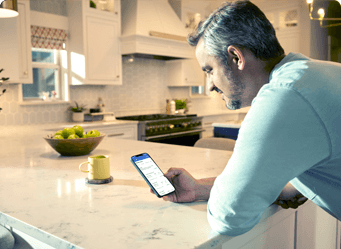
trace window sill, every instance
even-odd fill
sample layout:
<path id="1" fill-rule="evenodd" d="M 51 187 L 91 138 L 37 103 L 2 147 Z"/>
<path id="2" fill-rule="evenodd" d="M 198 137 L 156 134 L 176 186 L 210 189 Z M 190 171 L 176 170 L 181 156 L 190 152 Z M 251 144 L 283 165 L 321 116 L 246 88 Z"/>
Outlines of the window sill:
<path id="1" fill-rule="evenodd" d="M 57 100 L 50 100 L 46 101 L 40 100 L 26 100 L 28 101 L 22 100 L 24 101 L 19 102 L 19 105 L 25 106 L 30 105 L 52 105 L 63 104 L 67 104 L 71 103 L 71 101 Z"/>

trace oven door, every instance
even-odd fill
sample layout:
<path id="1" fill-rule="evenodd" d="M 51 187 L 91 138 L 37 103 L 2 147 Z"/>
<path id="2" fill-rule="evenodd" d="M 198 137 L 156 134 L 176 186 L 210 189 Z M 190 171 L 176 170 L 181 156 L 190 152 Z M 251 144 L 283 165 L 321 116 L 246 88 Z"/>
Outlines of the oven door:
<path id="1" fill-rule="evenodd" d="M 194 129 L 196 130 L 191 130 L 187 131 L 179 132 L 165 134 L 152 136 L 142 136 L 142 140 L 144 141 L 160 143 L 171 144 L 177 145 L 192 146 L 194 145 L 196 141 L 200 139 L 202 135 L 202 132 L 206 130 L 203 129 Z"/>

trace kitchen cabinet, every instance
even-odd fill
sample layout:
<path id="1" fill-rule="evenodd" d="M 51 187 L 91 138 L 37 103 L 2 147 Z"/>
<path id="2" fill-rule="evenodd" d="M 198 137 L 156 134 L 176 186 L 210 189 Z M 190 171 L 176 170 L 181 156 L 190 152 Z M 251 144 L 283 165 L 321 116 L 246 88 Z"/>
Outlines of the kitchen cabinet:
<path id="1" fill-rule="evenodd" d="M 249 249 L 250 248 L 277 248 L 290 249 L 294 248 L 299 249 L 304 249 L 308 248 L 315 249 L 323 248 L 340 249 L 340 222 L 336 219 L 328 214 L 314 203 L 309 200 L 297 209 L 287 209 L 285 212 L 273 214 L 270 219 L 265 219 L 255 226 L 252 230 L 245 234 L 235 237 L 219 246 L 215 247 L 224 249 L 231 248 Z"/>
<path id="2" fill-rule="evenodd" d="M 122 63 L 119 38 L 121 33 L 121 24 L 120 1 L 116 0 L 107 1 L 105 6 L 101 1 L 96 2 L 96 8 L 91 8 L 88 0 L 68 0 L 67 4 L 69 24 L 69 40 L 68 44 L 69 74 L 69 80 L 71 85 L 83 85 L 87 84 L 96 85 L 122 85 Z"/>
<path id="3" fill-rule="evenodd" d="M 237 140 L 239 132 L 240 126 L 240 124 L 239 123 L 231 122 L 220 124 L 222 123 L 213 123 L 212 125 L 214 128 L 214 137 L 219 137 L 228 138 L 232 139 Z"/>
<path id="4" fill-rule="evenodd" d="M 121 124 L 123 125 L 118 125 L 108 126 L 102 125 L 91 127 L 91 129 L 95 129 L 106 134 L 106 138 L 108 139 L 115 138 L 126 139 L 133 140 L 137 140 L 137 124 Z"/>
<path id="5" fill-rule="evenodd" d="M 1 74 L 1 77 L 9 77 L 10 79 L 5 83 L 24 83 L 33 84 L 32 60 L 31 49 L 30 12 L 30 1 L 18 0 L 18 8 L 19 16 L 12 18 L 0 18 L 0 31 L 3 39 L 2 40 L 0 48 L 0 68 L 4 68 L 4 70 Z"/>
<path id="6" fill-rule="evenodd" d="M 257 5 L 264 13 L 274 27 L 278 39 L 286 54 L 293 52 L 297 52 L 304 53 L 309 56 L 305 51 L 307 51 L 307 47 L 310 43 L 305 41 L 310 40 L 310 36 L 306 37 L 305 29 L 309 29 L 309 18 L 308 14 L 304 12 L 303 8 L 307 8 L 302 1 L 277 1 L 276 4 L 261 3 Z M 303 42 L 305 43 L 305 47 L 303 52 L 301 44 Z"/>
<path id="7" fill-rule="evenodd" d="M 166 61 L 167 73 L 167 86 L 205 86 L 205 75 L 196 59 L 182 59 L 180 60 L 176 60 Z"/>
<path id="8" fill-rule="evenodd" d="M 239 115 L 240 117 L 240 113 L 232 113 L 230 114 L 225 114 L 207 115 L 203 116 L 203 122 L 202 120 L 203 129 L 206 130 L 202 133 L 202 137 L 204 138 L 209 137 L 213 137 L 214 133 L 214 130 L 213 123 L 222 123 L 226 122 L 230 120 L 240 120 Z"/>

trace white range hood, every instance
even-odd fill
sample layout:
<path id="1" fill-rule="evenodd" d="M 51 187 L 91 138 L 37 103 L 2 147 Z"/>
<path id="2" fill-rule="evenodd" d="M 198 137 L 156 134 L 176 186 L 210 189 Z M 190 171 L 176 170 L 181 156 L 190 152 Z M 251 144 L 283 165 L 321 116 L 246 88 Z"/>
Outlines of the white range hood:
<path id="1" fill-rule="evenodd" d="M 188 33 L 183 24 L 168 2 L 167 0 L 121 0 L 122 18 L 122 25 L 121 48 L 122 55 L 127 55 L 132 54 L 136 56 L 152 56 L 164 59 L 195 58 L 194 48 L 189 45 L 186 39 Z"/>

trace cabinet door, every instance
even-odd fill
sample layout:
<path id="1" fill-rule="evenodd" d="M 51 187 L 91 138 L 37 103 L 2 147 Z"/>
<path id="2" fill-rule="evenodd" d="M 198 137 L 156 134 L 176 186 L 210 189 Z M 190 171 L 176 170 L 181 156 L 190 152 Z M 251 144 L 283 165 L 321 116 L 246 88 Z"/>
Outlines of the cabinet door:
<path id="1" fill-rule="evenodd" d="M 19 55 L 19 73 L 20 83 L 33 83 L 32 61 L 31 46 L 31 42 L 30 19 L 30 9 L 28 1 L 19 1 L 18 4 L 19 19 L 18 20 L 18 31 L 19 51 L 18 49 Z"/>
<path id="2" fill-rule="evenodd" d="M 248 249 L 273 248 L 290 249 L 294 249 L 295 237 L 295 214 L 292 215 L 283 220 L 260 235 L 239 249 Z M 223 246 L 222 249 L 229 248 Z"/>
<path id="3" fill-rule="evenodd" d="M 119 51 L 119 30 L 118 23 L 114 21 L 106 20 L 91 16 L 86 16 L 86 34 L 85 47 L 86 51 L 85 55 L 86 61 L 86 77 L 89 83 L 96 83 L 96 81 L 106 81 L 110 84 L 121 84 L 120 76 L 120 67 L 121 63 Z"/>
<path id="4" fill-rule="evenodd" d="M 33 83 L 32 76 L 31 54 L 30 35 L 30 12 L 29 1 L 18 1 L 18 8 L 19 16 L 12 18 L 0 18 L 0 31 L 3 38 L 1 42 L 0 51 L 1 56 L 0 59 L 0 67 L 5 70 L 1 73 L 1 77 L 9 77 L 10 79 L 5 83 Z"/>
<path id="5" fill-rule="evenodd" d="M 107 138 L 116 138 L 133 140 L 137 140 L 137 127 L 135 124 L 134 126 L 130 125 L 119 125 L 121 126 L 102 127 L 104 126 L 94 127 L 90 129 L 96 129 L 101 132 L 105 133 Z"/>
<path id="6" fill-rule="evenodd" d="M 204 73 L 201 68 L 197 60 L 195 59 L 187 59 L 183 61 L 183 71 L 184 83 L 185 85 L 194 86 L 202 86 L 204 85 L 205 77 Z"/>
<path id="7" fill-rule="evenodd" d="M 340 247 L 340 242 L 339 237 L 340 231 L 338 231 L 338 220 L 333 217 L 326 212 L 321 208 L 311 201 L 308 202 L 298 209 L 297 216 L 297 236 L 296 234 L 297 239 L 296 248 L 299 249 L 312 248 L 310 249 L 329 248 L 335 249 Z"/>
<path id="8" fill-rule="evenodd" d="M 299 32 L 286 32 L 288 31 L 283 32 L 279 31 L 278 33 L 277 31 L 277 37 L 279 42 L 283 48 L 286 54 L 288 54 L 291 52 L 300 52 L 299 47 Z"/>
<path id="9" fill-rule="evenodd" d="M 18 66 L 19 60 L 18 47 L 19 41 L 18 39 L 17 24 L 19 21 L 19 17 L 12 18 L 0 18 L 0 31 L 2 39 L 1 38 L 0 53 L 0 69 L 5 69 L 0 75 L 0 77 L 9 77 L 10 79 L 5 83 L 18 83 L 19 79 L 19 71 Z"/>

